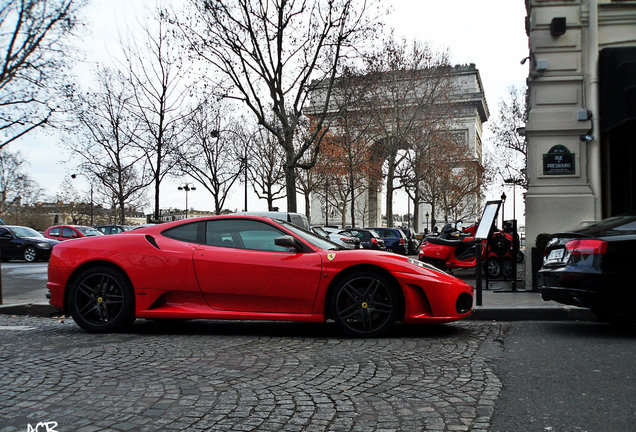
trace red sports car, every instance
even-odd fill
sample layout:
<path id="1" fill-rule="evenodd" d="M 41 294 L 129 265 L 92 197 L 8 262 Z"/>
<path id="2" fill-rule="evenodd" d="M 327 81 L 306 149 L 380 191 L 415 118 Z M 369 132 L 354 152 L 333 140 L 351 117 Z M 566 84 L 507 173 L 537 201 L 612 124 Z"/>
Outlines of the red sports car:
<path id="1" fill-rule="evenodd" d="M 397 320 L 406 323 L 444 323 L 468 317 L 473 306 L 473 287 L 425 263 L 392 253 L 360 249 L 345 250 L 325 239 L 288 223 L 266 217 L 229 215 L 185 220 L 129 231 L 116 236 L 102 236 L 61 243 L 54 248 L 49 264 L 50 303 L 71 315 L 79 326 L 90 332 L 106 332 L 124 329 L 137 318 L 193 318 L 324 322 L 331 317 L 348 335 L 372 337 L 386 333 Z"/>

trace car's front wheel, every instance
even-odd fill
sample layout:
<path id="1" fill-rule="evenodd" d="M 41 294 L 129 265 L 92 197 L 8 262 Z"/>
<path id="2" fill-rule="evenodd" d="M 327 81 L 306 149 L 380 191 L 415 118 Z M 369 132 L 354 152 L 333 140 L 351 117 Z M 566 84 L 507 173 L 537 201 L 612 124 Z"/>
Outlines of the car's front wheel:
<path id="1" fill-rule="evenodd" d="M 28 262 L 35 262 L 37 259 L 37 253 L 36 249 L 32 246 L 27 246 L 24 251 L 24 259 Z"/>
<path id="2" fill-rule="evenodd" d="M 399 305 L 399 298 L 391 282 L 382 275 L 370 272 L 356 272 L 344 278 L 331 293 L 330 304 L 333 317 L 337 325 L 347 334 L 358 337 L 375 337 L 385 334 L 394 324 L 398 317 Z"/>
<path id="3" fill-rule="evenodd" d="M 117 331 L 126 328 L 134 321 L 134 295 L 132 287 L 127 277 L 118 270 L 104 266 L 99 266 L 84 270 L 74 280 L 69 293 L 69 310 L 75 322 L 81 327 L 89 332 L 98 333 Z"/>

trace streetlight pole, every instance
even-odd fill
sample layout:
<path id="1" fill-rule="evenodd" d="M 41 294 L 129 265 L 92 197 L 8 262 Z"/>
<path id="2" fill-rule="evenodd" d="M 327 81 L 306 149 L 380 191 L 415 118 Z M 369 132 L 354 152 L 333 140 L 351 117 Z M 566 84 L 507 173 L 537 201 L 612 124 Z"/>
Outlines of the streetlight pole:
<path id="1" fill-rule="evenodd" d="M 426 218 L 426 229 L 428 233 L 429 227 L 429 212 L 426 212 L 425 216 Z"/>
<path id="2" fill-rule="evenodd" d="M 188 217 L 188 192 L 196 190 L 195 186 L 189 183 L 186 183 L 178 187 L 178 190 L 182 190 L 185 191 L 185 219 L 189 218 Z"/>
<path id="3" fill-rule="evenodd" d="M 502 203 L 501 207 L 502 213 L 502 230 L 503 230 L 505 218 L 504 215 L 506 196 L 505 192 L 503 192 L 500 198 L 501 198 L 501 203 Z"/>
<path id="4" fill-rule="evenodd" d="M 92 182 L 91 181 L 90 188 L 90 225 L 93 226 L 94 224 L 94 191 Z M 71 179 L 75 179 L 77 178 L 77 174 L 71 174 Z"/>
<path id="5" fill-rule="evenodd" d="M 247 156 L 248 148 L 246 143 L 245 147 L 244 162 L 244 208 L 247 213 L 248 207 L 248 193 L 247 172 L 247 168 L 248 154 Z"/>

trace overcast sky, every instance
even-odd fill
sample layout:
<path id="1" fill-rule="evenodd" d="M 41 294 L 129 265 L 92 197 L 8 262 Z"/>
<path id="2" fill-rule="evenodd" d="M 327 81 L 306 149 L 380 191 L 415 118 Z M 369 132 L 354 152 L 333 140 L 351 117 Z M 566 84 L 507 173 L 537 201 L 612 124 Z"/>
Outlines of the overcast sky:
<path id="1" fill-rule="evenodd" d="M 525 9 L 523 0 L 393 0 L 393 13 L 386 17 L 387 26 L 395 28 L 396 35 L 428 42 L 437 48 L 450 50 L 453 64 L 463 64 L 474 63 L 480 72 L 491 116 L 496 116 L 499 102 L 511 85 L 524 86 L 528 68 L 519 63 L 527 55 L 528 43 L 524 28 Z M 96 0 L 88 12 L 88 33 L 82 41 L 90 53 L 87 64 L 100 58 L 106 53 L 115 51 L 119 33 L 124 31 L 136 14 L 146 15 L 145 0 Z M 66 176 L 75 171 L 73 161 L 66 161 L 57 134 L 50 132 L 34 134 L 11 146 L 10 151 L 20 150 L 30 163 L 30 174 L 50 196 L 54 196 Z M 161 199 L 161 208 L 183 208 L 185 203 L 184 193 L 177 190 L 178 180 L 167 180 L 162 184 Z M 211 197 L 202 187 L 189 195 L 189 206 L 199 210 L 212 210 Z M 226 207 L 232 209 L 241 209 L 243 205 L 243 186 L 238 186 Z M 394 198 L 394 212 L 403 213 L 407 212 L 406 195 L 398 191 Z M 249 210 L 266 210 L 266 202 L 257 200 L 255 196 L 249 202 Z M 488 198 L 499 197 L 502 188 L 493 188 L 486 193 Z M 517 217 L 521 219 L 521 192 L 517 190 Z M 77 179 L 78 189 L 88 190 L 88 185 Z M 284 211 L 286 204 L 284 199 L 276 202 Z M 506 212 L 512 212 L 512 198 L 506 206 Z M 485 146 L 492 144 L 486 129 Z M 506 194 L 512 197 L 512 188 L 507 188 Z M 153 198 L 149 190 L 148 202 L 152 202 Z M 85 66 L 80 70 L 87 71 L 91 69 Z M 299 197 L 299 206 L 303 205 L 303 200 Z M 91 79 L 89 74 L 81 79 Z"/>

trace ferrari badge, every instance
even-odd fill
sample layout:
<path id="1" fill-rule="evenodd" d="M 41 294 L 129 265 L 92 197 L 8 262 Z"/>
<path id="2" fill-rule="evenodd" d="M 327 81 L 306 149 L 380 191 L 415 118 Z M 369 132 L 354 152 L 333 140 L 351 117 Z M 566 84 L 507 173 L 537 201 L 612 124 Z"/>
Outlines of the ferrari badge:
<path id="1" fill-rule="evenodd" d="M 335 253 L 328 253 L 327 256 L 328 260 L 331 261 L 335 259 L 336 255 Z"/>

